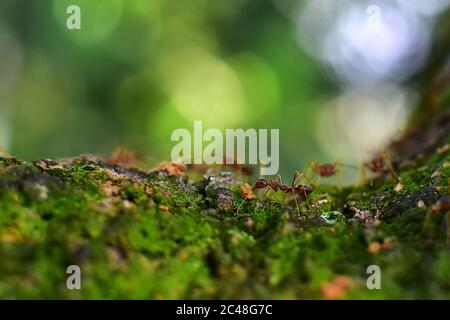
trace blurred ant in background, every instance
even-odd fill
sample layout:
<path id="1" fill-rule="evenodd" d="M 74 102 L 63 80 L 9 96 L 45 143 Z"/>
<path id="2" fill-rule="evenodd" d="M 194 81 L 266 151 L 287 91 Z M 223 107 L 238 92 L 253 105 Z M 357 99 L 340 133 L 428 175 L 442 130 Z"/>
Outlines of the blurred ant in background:
<path id="1" fill-rule="evenodd" d="M 322 164 L 318 162 L 309 162 L 307 165 L 306 175 L 312 170 L 315 176 L 313 179 L 314 183 L 317 183 L 321 177 L 324 178 L 334 176 L 336 176 L 336 182 L 339 187 L 340 185 L 342 166 L 346 166 L 354 169 L 358 169 L 357 167 L 350 165 L 344 164 L 339 161 L 335 161 L 332 163 L 326 163 Z"/>
<path id="2" fill-rule="evenodd" d="M 314 175 L 313 180 L 313 185 L 318 182 L 320 178 L 325 178 L 335 176 L 337 185 L 340 186 L 341 175 L 343 166 L 358 170 L 360 171 L 360 182 L 364 183 L 367 179 L 366 169 L 375 174 L 384 174 L 389 173 L 393 179 L 398 180 L 398 178 L 390 157 L 386 151 L 382 150 L 376 157 L 369 161 L 363 162 L 359 168 L 356 166 L 345 164 L 339 161 L 335 161 L 331 163 L 308 162 L 306 172 L 307 174 L 312 171 Z"/>
<path id="3" fill-rule="evenodd" d="M 275 181 L 271 179 L 267 180 L 263 178 L 257 180 L 252 190 L 260 189 L 264 188 L 269 187 L 264 194 L 263 198 L 271 191 L 277 192 L 279 190 L 287 194 L 294 194 L 298 213 L 300 213 L 297 196 L 307 201 L 307 196 L 313 192 L 313 187 L 305 184 L 297 183 L 300 178 L 303 177 L 309 181 L 310 180 L 301 173 L 297 171 L 294 175 L 292 181 L 291 185 L 287 185 L 283 183 L 280 175 L 278 175 Z"/>
<path id="4" fill-rule="evenodd" d="M 377 175 L 383 175 L 389 173 L 391 177 L 395 180 L 399 180 L 398 176 L 393 166 L 392 161 L 390 156 L 386 150 L 381 150 L 378 155 L 377 155 L 371 160 L 367 162 L 363 162 L 360 168 L 360 177 L 362 177 L 362 181 L 363 183 L 367 180 L 366 169 Z M 370 182 L 372 185 L 372 180 Z"/>

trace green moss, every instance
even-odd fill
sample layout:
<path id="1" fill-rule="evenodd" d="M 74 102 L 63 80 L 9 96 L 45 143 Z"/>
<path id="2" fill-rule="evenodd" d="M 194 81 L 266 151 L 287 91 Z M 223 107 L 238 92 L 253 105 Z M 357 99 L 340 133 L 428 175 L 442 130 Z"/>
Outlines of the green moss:
<path id="1" fill-rule="evenodd" d="M 235 177 L 235 182 L 216 189 L 208 188 L 203 181 L 143 174 L 132 175 L 84 158 L 46 168 L 31 165 L 11 158 L 0 158 L 0 278 L 0 298 L 129 298 L 323 298 L 323 285 L 341 274 L 350 277 L 353 285 L 342 298 L 449 298 L 447 238 L 443 222 L 444 212 L 428 220 L 429 206 L 422 209 L 413 204 L 386 221 L 377 222 L 373 217 L 428 186 L 433 178 L 443 196 L 447 191 L 450 169 L 443 165 L 447 158 L 439 157 L 432 161 L 421 163 L 400 172 L 403 188 L 395 192 L 396 182 L 391 179 L 375 181 L 372 186 L 337 188 L 330 186 L 319 186 L 307 201 L 300 201 L 298 209 L 295 201 L 280 194 L 264 199 L 242 199 L 240 193 L 241 179 Z M 66 289 L 66 266 L 78 264 L 82 270 L 82 291 Z M 365 283 L 367 278 L 366 267 L 372 264 L 380 265 L 382 272 L 382 290 L 368 290 Z M 217 194 L 231 187 L 232 205 L 228 210 L 218 208 Z M 391 245 L 377 252 L 369 252 L 369 247 L 373 242 L 383 243 L 391 238 Z M 440 175 L 430 178 L 437 169 Z M 105 188 L 114 188 L 109 193 Z"/>

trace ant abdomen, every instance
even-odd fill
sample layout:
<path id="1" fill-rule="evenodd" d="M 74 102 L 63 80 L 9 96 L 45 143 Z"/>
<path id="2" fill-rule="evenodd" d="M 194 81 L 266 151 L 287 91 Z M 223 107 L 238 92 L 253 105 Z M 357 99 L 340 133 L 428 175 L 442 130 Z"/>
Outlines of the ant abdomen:
<path id="1" fill-rule="evenodd" d="M 300 196 L 304 197 L 305 198 L 310 194 L 313 192 L 313 188 L 311 186 L 307 185 L 299 184 L 294 187 L 295 192 Z"/>

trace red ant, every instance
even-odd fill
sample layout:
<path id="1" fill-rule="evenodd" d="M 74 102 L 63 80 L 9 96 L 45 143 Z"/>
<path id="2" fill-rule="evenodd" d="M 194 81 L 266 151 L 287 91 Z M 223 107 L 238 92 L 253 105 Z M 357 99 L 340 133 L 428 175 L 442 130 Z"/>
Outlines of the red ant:
<path id="1" fill-rule="evenodd" d="M 390 157 L 385 150 L 381 150 L 378 155 L 371 160 L 367 162 L 363 162 L 360 171 L 364 182 L 366 179 L 366 173 L 365 168 L 369 169 L 372 173 L 379 174 L 384 174 L 389 173 L 394 180 L 398 180 L 397 174 L 394 168 Z"/>
<path id="2" fill-rule="evenodd" d="M 276 192 L 279 190 L 287 194 L 293 194 L 307 200 L 308 195 L 313 192 L 313 188 L 311 186 L 304 184 L 298 184 L 297 182 L 299 178 L 303 176 L 307 179 L 304 175 L 297 171 L 294 175 L 290 186 L 283 183 L 280 175 L 278 175 L 275 181 L 271 179 L 267 180 L 262 178 L 257 180 L 252 190 L 261 189 L 267 187 L 269 187 L 264 194 L 264 198 L 270 190 Z M 296 203 L 298 212 L 299 212 L 298 202 L 296 197 L 295 199 Z"/>
<path id="3" fill-rule="evenodd" d="M 344 165 L 355 169 L 359 169 L 358 168 L 350 165 L 344 164 L 338 161 L 334 161 L 333 163 L 326 163 L 322 164 L 318 162 L 309 162 L 307 166 L 307 172 L 308 174 L 309 170 L 313 170 L 313 171 L 317 178 L 316 177 L 316 182 L 318 181 L 319 177 L 330 177 L 336 175 L 336 181 L 338 185 L 340 185 L 341 169 Z"/>
<path id="4" fill-rule="evenodd" d="M 314 169 L 315 173 L 321 177 L 329 177 L 334 175 L 338 172 L 338 168 L 337 167 L 338 163 L 337 162 L 333 163 L 328 163 L 322 164 L 313 162 L 309 164 Z"/>

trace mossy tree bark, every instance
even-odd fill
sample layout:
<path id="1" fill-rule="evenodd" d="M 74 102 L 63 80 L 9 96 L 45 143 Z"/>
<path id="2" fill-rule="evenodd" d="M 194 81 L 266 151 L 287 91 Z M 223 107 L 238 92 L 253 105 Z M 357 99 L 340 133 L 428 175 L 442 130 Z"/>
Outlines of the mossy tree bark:
<path id="1" fill-rule="evenodd" d="M 449 201 L 447 197 L 450 174 L 449 148 L 450 136 L 450 111 L 443 84 L 438 84 L 425 93 L 422 105 L 403 138 L 386 148 L 399 179 L 393 179 L 388 173 L 380 175 L 365 186 L 340 188 L 318 185 L 307 202 L 302 202 L 298 211 L 292 198 L 279 196 L 263 199 L 242 186 L 255 180 L 225 168 L 220 173 L 211 170 L 204 176 L 180 166 L 167 164 L 153 171 L 148 171 L 105 161 L 93 156 L 84 156 L 67 160 L 38 160 L 30 164 L 9 156 L 0 160 L 0 298 L 346 298 L 450 298 Z M 77 264 L 82 270 L 82 290 L 69 290 L 66 286 L 66 267 Z M 381 273 L 381 290 L 369 290 L 366 284 L 369 265 L 379 266 Z"/>

